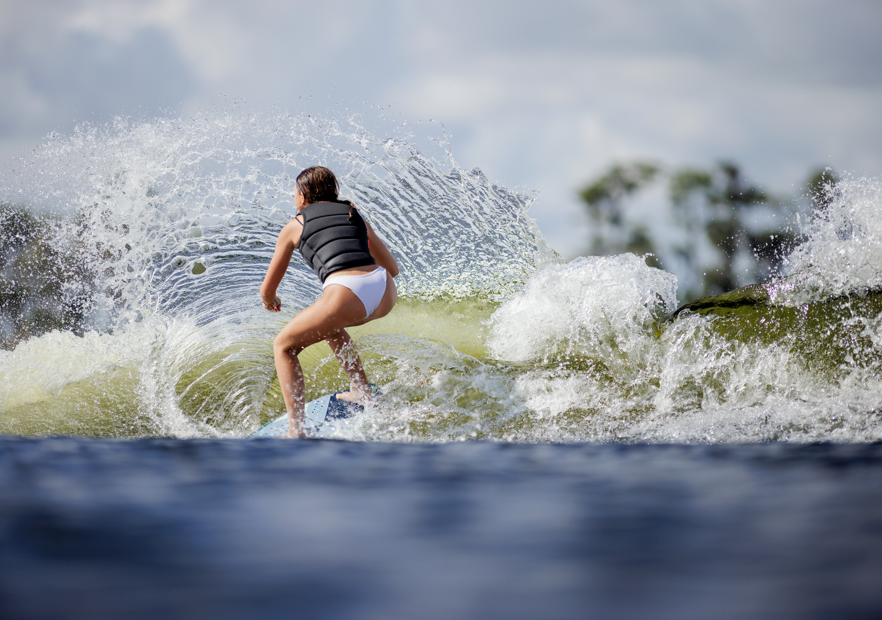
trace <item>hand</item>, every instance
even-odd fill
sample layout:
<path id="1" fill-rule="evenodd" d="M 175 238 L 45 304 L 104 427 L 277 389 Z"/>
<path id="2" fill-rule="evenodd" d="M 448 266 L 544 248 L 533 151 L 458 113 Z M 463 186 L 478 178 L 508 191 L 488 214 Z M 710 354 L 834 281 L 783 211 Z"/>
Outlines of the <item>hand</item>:
<path id="1" fill-rule="evenodd" d="M 263 303 L 265 309 L 274 312 L 279 312 L 281 309 L 281 302 L 280 298 L 276 296 L 272 301 L 268 303 L 265 299 L 262 299 Z"/>

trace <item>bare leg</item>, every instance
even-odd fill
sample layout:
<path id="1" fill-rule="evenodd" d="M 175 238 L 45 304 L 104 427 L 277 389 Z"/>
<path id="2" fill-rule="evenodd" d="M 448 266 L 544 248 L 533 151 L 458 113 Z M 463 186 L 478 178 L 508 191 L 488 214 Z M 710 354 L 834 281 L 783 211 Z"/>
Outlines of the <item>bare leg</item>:
<path id="1" fill-rule="evenodd" d="M 346 372 L 350 379 L 350 392 L 338 394 L 337 398 L 344 401 L 366 403 L 372 399 L 372 394 L 364 368 L 349 334 L 345 330 L 341 330 L 333 337 L 326 340 L 332 349 L 338 361 Z"/>
<path id="2" fill-rule="evenodd" d="M 275 365 L 289 418 L 289 437 L 301 437 L 304 431 L 305 403 L 305 389 L 303 373 L 297 355 L 307 347 L 322 340 L 327 340 L 350 379 L 353 394 L 357 400 L 369 400 L 372 395 L 362 363 L 351 344 L 351 338 L 344 328 L 362 324 L 387 315 L 395 304 L 397 292 L 394 280 L 390 276 L 387 280 L 387 287 L 380 305 L 370 317 L 365 317 L 365 307 L 355 294 L 346 287 L 338 285 L 328 286 L 319 299 L 292 319 L 273 340 Z"/>
<path id="3" fill-rule="evenodd" d="M 350 339 L 343 329 L 348 326 L 364 321 L 364 307 L 353 293 L 341 285 L 328 288 L 316 302 L 296 316 L 282 329 L 273 342 L 275 365 L 289 418 L 289 437 L 301 437 L 304 431 L 305 401 L 305 388 L 303 374 L 297 355 L 308 346 L 322 340 L 341 340 L 338 349 L 342 349 Z M 356 362 L 344 366 L 349 374 L 350 369 L 364 377 L 363 384 L 368 383 L 356 354 Z"/>
<path id="4" fill-rule="evenodd" d="M 338 394 L 337 399 L 365 404 L 373 399 L 373 393 L 370 387 L 361 361 L 356 351 L 348 333 L 341 329 L 339 334 L 327 339 L 339 362 L 350 377 L 350 391 Z M 388 277 L 383 299 L 371 316 L 363 318 L 346 326 L 353 326 L 360 325 L 385 316 L 391 311 L 397 301 L 397 289 L 393 277 Z M 326 290 L 332 290 L 336 288 L 345 289 L 341 286 L 331 284 Z"/>
<path id="5" fill-rule="evenodd" d="M 303 422 L 305 415 L 305 384 L 301 366 L 297 356 L 301 350 L 286 349 L 274 346 L 274 361 L 289 419 L 288 437 L 301 437 L 303 432 Z"/>

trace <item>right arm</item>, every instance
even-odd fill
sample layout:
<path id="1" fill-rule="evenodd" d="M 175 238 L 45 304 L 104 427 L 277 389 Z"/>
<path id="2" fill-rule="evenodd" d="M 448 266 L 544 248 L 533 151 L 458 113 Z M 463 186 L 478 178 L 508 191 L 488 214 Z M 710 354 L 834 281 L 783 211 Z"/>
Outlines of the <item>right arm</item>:
<path id="1" fill-rule="evenodd" d="M 278 312 L 281 308 L 281 301 L 276 295 L 277 289 L 289 265 L 291 257 L 302 232 L 302 226 L 297 219 L 292 219 L 280 232 L 272 258 L 263 282 L 260 288 L 260 293 L 264 306 L 268 310 Z"/>

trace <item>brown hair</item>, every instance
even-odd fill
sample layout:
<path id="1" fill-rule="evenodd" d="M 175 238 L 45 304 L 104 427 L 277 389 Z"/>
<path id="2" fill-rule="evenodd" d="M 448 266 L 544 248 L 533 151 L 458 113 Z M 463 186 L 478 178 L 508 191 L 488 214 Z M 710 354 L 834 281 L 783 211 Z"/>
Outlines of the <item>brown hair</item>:
<path id="1" fill-rule="evenodd" d="M 349 200 L 340 200 L 338 196 L 339 190 L 339 184 L 334 174 L 330 169 L 320 166 L 314 166 L 301 171 L 296 180 L 296 187 L 303 196 L 307 205 L 324 201 L 340 202 L 354 206 Z"/>

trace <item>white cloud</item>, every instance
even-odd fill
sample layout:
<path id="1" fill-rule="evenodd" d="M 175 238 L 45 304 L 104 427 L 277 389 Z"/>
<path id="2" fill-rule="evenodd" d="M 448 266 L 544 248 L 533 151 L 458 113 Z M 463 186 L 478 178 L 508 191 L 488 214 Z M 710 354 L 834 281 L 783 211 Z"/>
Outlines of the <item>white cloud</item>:
<path id="1" fill-rule="evenodd" d="M 510 92 L 511 83 L 494 75 L 487 75 L 471 73 L 426 73 L 397 84 L 386 91 L 385 98 L 396 102 L 401 108 L 411 110 L 421 110 L 428 115 L 436 115 L 441 118 L 457 121 L 486 115 L 509 105 L 509 100 L 515 93 Z"/>
<path id="2" fill-rule="evenodd" d="M 876 66 L 882 54 L 882 6 L 876 0 L 839 3 L 816 0 L 757 1 L 625 0 L 615 3 L 558 0 L 554 2 L 448 0 L 445 4 L 381 0 L 335 0 L 321 3 L 217 0 L 49 0 L 38 3 L 0 1 L 0 152 L 8 152 L 15 140 L 33 139 L 86 117 L 97 120 L 167 107 L 174 113 L 211 105 L 221 95 L 260 106 L 298 107 L 298 97 L 312 97 L 316 106 L 346 101 L 391 104 L 408 120 L 436 118 L 453 133 L 453 155 L 466 167 L 480 167 L 494 180 L 543 192 L 533 212 L 554 244 L 566 253 L 577 252 L 581 208 L 575 197 L 577 187 L 616 158 L 651 157 L 674 163 L 707 164 L 720 157 L 732 157 L 760 181 L 783 187 L 800 182 L 809 167 L 824 163 L 873 175 L 880 172 L 882 77 Z"/>
<path id="3" fill-rule="evenodd" d="M 192 0 L 94 0 L 80 5 L 64 25 L 65 30 L 72 32 L 84 32 L 103 37 L 118 45 L 124 44 L 145 28 L 157 28 L 168 34 L 193 73 L 206 82 L 218 82 L 248 70 L 250 45 L 258 42 L 259 33 L 244 30 L 236 15 L 227 13 L 223 5 Z"/>

